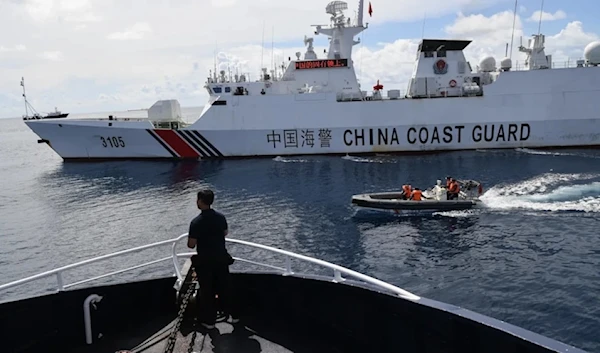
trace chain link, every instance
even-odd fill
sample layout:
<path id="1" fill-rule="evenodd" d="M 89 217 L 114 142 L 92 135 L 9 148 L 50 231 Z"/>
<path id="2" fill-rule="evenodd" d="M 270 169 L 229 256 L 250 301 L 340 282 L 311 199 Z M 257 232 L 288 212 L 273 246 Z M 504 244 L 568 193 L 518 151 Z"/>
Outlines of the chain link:
<path id="1" fill-rule="evenodd" d="M 188 348 L 188 352 L 186 353 L 192 353 L 194 349 L 195 342 L 197 334 L 197 330 L 194 329 L 192 335 L 190 342 L 190 344 Z"/>
<path id="2" fill-rule="evenodd" d="M 172 353 L 174 348 L 177 337 L 177 334 L 180 328 L 183 318 L 186 309 L 189 301 L 196 288 L 196 286 L 194 282 L 196 278 L 196 274 L 194 269 L 192 266 L 189 271 L 192 271 L 192 278 L 189 284 L 187 291 L 184 296 L 178 314 L 177 321 L 174 327 L 169 336 L 167 344 L 164 353 Z M 196 336 L 196 331 L 194 330 L 191 343 L 188 352 L 192 352 L 193 347 Z"/>

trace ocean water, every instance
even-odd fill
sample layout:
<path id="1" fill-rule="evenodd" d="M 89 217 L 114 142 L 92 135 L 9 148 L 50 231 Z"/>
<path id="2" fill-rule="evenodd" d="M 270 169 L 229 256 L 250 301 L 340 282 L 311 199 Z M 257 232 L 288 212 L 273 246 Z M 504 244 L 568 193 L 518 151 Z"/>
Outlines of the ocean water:
<path id="1" fill-rule="evenodd" d="M 261 159 L 236 161 L 64 163 L 18 119 L 1 119 L 0 132 L 0 284 L 91 257 L 175 237 L 186 232 L 189 221 L 196 215 L 195 192 L 202 187 L 212 187 L 216 193 L 215 207 L 227 215 L 232 238 L 254 241 L 330 261 L 381 279 L 422 296 L 458 305 L 508 322 L 592 352 L 600 350 L 596 332 L 600 332 L 600 231 L 600 152 L 593 150 L 543 151 L 525 149 L 498 151 L 473 151 L 414 157 L 384 156 L 369 158 L 347 157 L 310 157 Z M 474 211 L 430 213 L 405 215 L 356 209 L 349 203 L 352 194 L 399 189 L 405 181 L 425 189 L 447 175 L 483 181 L 485 208 Z M 121 266 L 127 261 L 148 261 L 170 254 L 169 249 L 153 250 L 65 274 L 65 284 Z M 0 293 L 0 301 L 52 292 L 57 280 L 51 278 Z M 174 271 L 166 263 L 144 268 L 135 278 L 170 274 Z M 202 109 L 183 109 L 190 121 Z M 144 112 L 126 112 L 117 116 L 136 116 Z M 115 280 L 134 279 L 126 273 Z"/>

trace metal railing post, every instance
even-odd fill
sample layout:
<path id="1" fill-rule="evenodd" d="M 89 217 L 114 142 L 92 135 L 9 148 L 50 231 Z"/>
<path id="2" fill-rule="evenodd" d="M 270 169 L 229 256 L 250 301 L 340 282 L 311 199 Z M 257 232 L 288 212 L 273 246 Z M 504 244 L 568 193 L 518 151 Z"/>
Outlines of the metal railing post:
<path id="1" fill-rule="evenodd" d="M 291 265 L 291 260 L 290 256 L 286 256 L 285 259 L 286 265 L 284 275 L 292 275 L 293 273 Z"/>
<path id="2" fill-rule="evenodd" d="M 62 276 L 62 272 L 58 271 L 60 272 L 56 272 L 57 281 L 58 287 L 58 291 L 63 291 L 64 289 L 64 285 Z"/>
<path id="3" fill-rule="evenodd" d="M 334 269 L 334 282 L 340 283 L 346 280 L 342 276 L 340 271 L 336 269 Z"/>
<path id="4" fill-rule="evenodd" d="M 85 299 L 83 304 L 84 318 L 84 326 L 85 330 L 86 342 L 88 345 L 92 343 L 92 337 L 91 318 L 90 307 L 93 303 L 101 301 L 102 297 L 96 294 L 91 294 Z"/>

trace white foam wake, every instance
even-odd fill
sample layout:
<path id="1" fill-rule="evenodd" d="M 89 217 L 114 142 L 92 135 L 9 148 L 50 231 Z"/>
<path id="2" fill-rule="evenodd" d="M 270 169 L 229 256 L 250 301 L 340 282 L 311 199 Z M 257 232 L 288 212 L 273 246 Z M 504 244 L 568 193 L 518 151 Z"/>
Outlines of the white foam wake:
<path id="1" fill-rule="evenodd" d="M 300 159 L 284 158 L 280 156 L 278 156 L 274 158 L 273 157 L 273 161 L 287 163 L 304 163 L 309 161 L 305 159 Z"/>
<path id="2" fill-rule="evenodd" d="M 498 209 L 527 209 L 539 211 L 567 211 L 600 212 L 600 182 L 590 180 L 597 179 L 600 175 L 586 174 L 557 174 L 549 173 L 515 184 L 494 186 L 484 193 L 481 199 L 487 207 Z"/>
<path id="3" fill-rule="evenodd" d="M 516 151 L 522 153 L 530 154 L 535 155 L 560 156 L 582 157 L 583 158 L 592 158 L 596 159 L 600 158 L 600 156 L 591 154 L 579 153 L 562 152 L 552 151 L 548 151 L 538 150 L 526 148 L 517 148 Z"/>
<path id="4" fill-rule="evenodd" d="M 340 158 L 342 158 L 342 159 L 358 163 L 380 163 L 378 164 L 387 163 L 397 163 L 397 160 L 386 155 L 379 155 L 378 154 L 376 158 L 369 158 L 346 155 Z"/>

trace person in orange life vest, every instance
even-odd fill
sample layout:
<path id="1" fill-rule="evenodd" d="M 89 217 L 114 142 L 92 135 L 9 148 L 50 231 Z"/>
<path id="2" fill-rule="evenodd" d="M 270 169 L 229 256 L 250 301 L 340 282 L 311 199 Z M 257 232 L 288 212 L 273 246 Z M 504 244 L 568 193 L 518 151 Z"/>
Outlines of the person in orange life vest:
<path id="1" fill-rule="evenodd" d="M 405 200 L 407 200 L 410 198 L 412 191 L 412 189 L 411 185 L 406 184 L 402 186 L 403 192 L 402 198 Z"/>
<path id="2" fill-rule="evenodd" d="M 451 182 L 447 192 L 447 199 L 449 200 L 458 199 L 458 196 L 460 191 L 460 187 L 456 179 L 452 178 L 451 177 Z"/>
<path id="3" fill-rule="evenodd" d="M 447 176 L 446 179 L 446 188 L 449 189 L 451 184 L 452 178 L 449 176 Z"/>
<path id="4" fill-rule="evenodd" d="M 414 191 L 413 190 L 409 199 L 412 200 L 416 201 L 420 201 L 424 198 L 425 198 L 422 193 L 420 189 L 419 188 L 415 188 Z"/>

